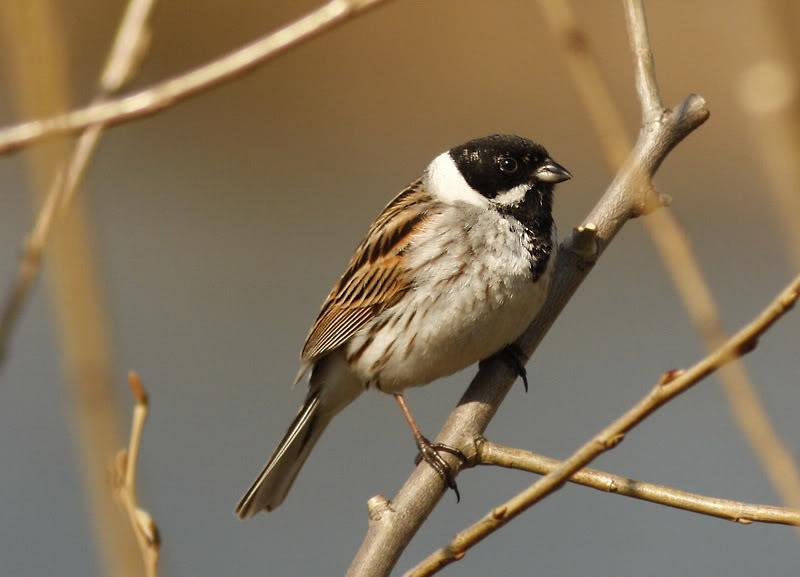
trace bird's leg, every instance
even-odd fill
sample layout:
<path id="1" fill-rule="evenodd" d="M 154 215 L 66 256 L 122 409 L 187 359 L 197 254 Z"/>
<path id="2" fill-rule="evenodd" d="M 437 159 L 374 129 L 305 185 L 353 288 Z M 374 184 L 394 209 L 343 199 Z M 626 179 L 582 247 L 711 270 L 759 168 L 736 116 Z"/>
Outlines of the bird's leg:
<path id="1" fill-rule="evenodd" d="M 527 357 L 517 344 L 512 343 L 488 358 L 495 357 L 501 359 L 509 365 L 517 374 L 522 379 L 525 392 L 528 393 L 528 388 L 527 371 L 525 365 L 527 361 Z"/>
<path id="2" fill-rule="evenodd" d="M 423 460 L 433 468 L 451 490 L 455 491 L 457 502 L 460 502 L 460 494 L 455 479 L 455 475 L 451 467 L 438 452 L 446 452 L 455 456 L 464 463 L 467 459 L 463 452 L 458 449 L 442 443 L 431 443 L 421 432 L 412 415 L 403 394 L 393 394 L 414 436 L 419 452 L 415 460 L 415 464 L 419 464 Z"/>

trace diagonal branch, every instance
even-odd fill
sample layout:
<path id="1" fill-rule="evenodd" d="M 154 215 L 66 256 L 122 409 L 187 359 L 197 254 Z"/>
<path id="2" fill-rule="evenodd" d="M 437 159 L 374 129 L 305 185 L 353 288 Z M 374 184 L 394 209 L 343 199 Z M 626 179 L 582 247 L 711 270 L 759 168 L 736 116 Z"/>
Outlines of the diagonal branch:
<path id="1" fill-rule="evenodd" d="M 407 573 L 405 577 L 422 577 L 432 575 L 444 567 L 462 558 L 466 551 L 559 488 L 574 474 L 601 454 L 617 446 L 628 432 L 663 405 L 734 359 L 755 350 L 759 337 L 791 309 L 800 296 L 800 274 L 774 300 L 762 313 L 711 354 L 701 360 L 686 371 L 667 371 L 650 392 L 624 414 L 587 442 L 551 472 L 511 499 L 495 508 L 479 521 L 459 533 L 444 547 L 436 551 Z"/>
<path id="2" fill-rule="evenodd" d="M 605 153 L 611 171 L 617 171 L 631 147 L 620 111 L 613 100 L 610 89 L 601 72 L 588 41 L 567 0 L 541 0 L 540 4 L 545 18 L 559 43 L 568 68 Z M 791 452 L 777 433 L 743 363 L 733 362 L 722 369 L 719 374 L 733 417 L 783 501 L 790 506 L 800 508 L 800 473 Z M 691 320 L 709 352 L 727 339 L 715 301 L 683 227 L 669 208 L 650 213 L 643 222 L 678 293 L 683 301 Z M 644 37 L 633 49 L 649 55 L 648 41 Z M 640 93 L 646 94 L 656 82 L 638 82 Z M 628 5 L 628 17 L 640 15 L 640 7 Z M 790 210 L 784 210 L 785 215 L 797 215 Z"/>
<path id="3" fill-rule="evenodd" d="M 665 486 L 632 479 L 590 468 L 583 468 L 570 477 L 567 481 L 606 492 L 711 516 L 743 524 L 759 523 L 771 523 L 800 526 L 800 510 L 735 501 L 696 494 Z M 527 471 L 544 475 L 556 470 L 563 462 L 533 452 L 504 446 L 482 439 L 476 439 L 476 460 L 478 465 L 490 465 Z"/>
<path id="4" fill-rule="evenodd" d="M 591 269 L 594 262 L 630 218 L 640 215 L 647 205 L 652 189 L 652 178 L 670 151 L 708 118 L 709 112 L 702 97 L 690 94 L 675 110 L 661 109 L 650 116 L 660 119 L 655 123 L 644 122 L 635 145 L 607 190 L 593 210 L 562 244 L 559 250 L 553 279 L 546 303 L 535 320 L 517 342 L 521 350 L 531 355 Z M 368 532 L 347 573 L 349 577 L 378 577 L 388 575 L 402 552 L 442 496 L 444 485 L 440 478 L 427 466 L 415 470 L 391 502 L 382 497 L 370 499 L 370 520 Z M 457 447 L 474 457 L 474 439 L 482 435 L 511 386 L 515 376 L 506 365 L 496 362 L 488 362 L 483 365 L 445 424 L 436 441 Z M 640 54 L 636 53 L 637 77 L 652 73 L 652 66 L 639 65 Z M 456 459 L 445 456 L 454 471 L 460 464 Z M 639 77 L 636 84 L 645 82 Z"/>
<path id="5" fill-rule="evenodd" d="M 98 123 L 109 125 L 118 124 L 154 114 L 200 93 L 238 77 L 307 40 L 375 7 L 388 0 L 331 0 L 292 23 L 218 59 L 183 74 L 122 98 L 94 103 L 86 107 L 62 114 L 19 124 L 0 131 L 0 153 L 8 152 L 54 135 L 72 133 Z"/>

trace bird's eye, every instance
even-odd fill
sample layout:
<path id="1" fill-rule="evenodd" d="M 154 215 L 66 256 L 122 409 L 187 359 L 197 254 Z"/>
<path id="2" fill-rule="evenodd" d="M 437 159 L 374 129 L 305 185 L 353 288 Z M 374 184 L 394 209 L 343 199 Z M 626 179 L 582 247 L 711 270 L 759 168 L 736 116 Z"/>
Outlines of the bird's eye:
<path id="1" fill-rule="evenodd" d="M 500 171 L 509 174 L 515 173 L 518 168 L 518 163 L 514 158 L 510 157 L 502 157 L 498 159 L 498 163 Z"/>

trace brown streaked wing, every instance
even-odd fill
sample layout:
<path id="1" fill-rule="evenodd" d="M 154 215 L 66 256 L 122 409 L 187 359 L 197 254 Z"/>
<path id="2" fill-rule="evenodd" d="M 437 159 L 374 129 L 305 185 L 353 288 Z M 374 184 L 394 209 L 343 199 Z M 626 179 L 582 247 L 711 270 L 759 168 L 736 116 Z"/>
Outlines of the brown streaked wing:
<path id="1" fill-rule="evenodd" d="M 414 232 L 429 218 L 436 204 L 419 179 L 404 190 L 387 205 L 374 221 L 366 237 L 356 250 L 340 280 L 336 283 L 326 299 L 305 343 L 301 356 L 305 366 L 341 345 L 362 327 L 391 305 L 410 288 L 410 279 L 404 264 L 403 251 L 410 241 Z"/>

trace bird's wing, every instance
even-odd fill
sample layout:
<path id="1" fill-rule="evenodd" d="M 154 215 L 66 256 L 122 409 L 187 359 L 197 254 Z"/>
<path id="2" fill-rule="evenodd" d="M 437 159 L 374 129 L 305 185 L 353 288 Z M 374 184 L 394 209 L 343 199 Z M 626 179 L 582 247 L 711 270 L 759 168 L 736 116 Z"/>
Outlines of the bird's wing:
<path id="1" fill-rule="evenodd" d="M 437 204 L 426 190 L 421 179 L 414 182 L 391 201 L 377 217 L 364 240 L 356 250 L 346 270 L 327 297 L 305 343 L 301 356 L 304 368 L 298 378 L 311 363 L 341 345 L 363 326 L 397 301 L 412 285 L 405 262 L 404 252 L 415 232 L 435 211 Z"/>

